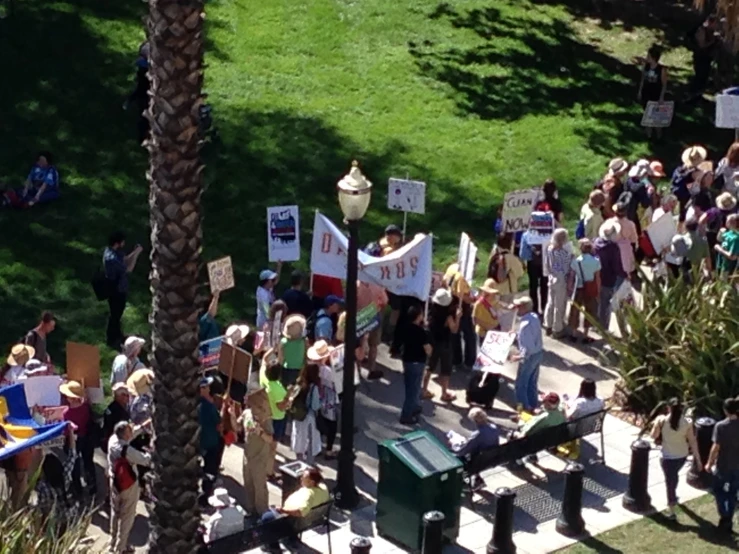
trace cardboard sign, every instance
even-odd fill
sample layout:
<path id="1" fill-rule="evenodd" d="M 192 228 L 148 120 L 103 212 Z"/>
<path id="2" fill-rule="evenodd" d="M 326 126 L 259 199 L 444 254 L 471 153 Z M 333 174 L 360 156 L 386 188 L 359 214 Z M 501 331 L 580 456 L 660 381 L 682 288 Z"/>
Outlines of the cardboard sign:
<path id="1" fill-rule="evenodd" d="M 421 214 L 425 214 L 425 199 L 426 183 L 418 181 L 414 181 L 394 178 L 390 178 L 388 185 L 388 209 Z"/>
<path id="2" fill-rule="evenodd" d="M 715 127 L 721 128 L 739 129 L 739 97 L 735 94 L 725 94 L 728 92 L 733 92 L 735 89 L 728 89 L 715 96 L 716 104 Z"/>
<path id="3" fill-rule="evenodd" d="M 505 195 L 502 214 L 502 225 L 503 233 L 513 233 L 521 231 L 525 231 L 528 227 L 532 212 L 540 194 L 540 189 L 537 188 L 510 192 Z"/>
<path id="4" fill-rule="evenodd" d="M 280 341 L 282 334 L 282 311 L 277 311 L 269 329 L 268 334 L 269 342 L 268 340 L 269 347 L 275 347 Z"/>
<path id="5" fill-rule="evenodd" d="M 246 384 L 248 381 L 252 363 L 252 355 L 240 348 L 233 346 L 223 341 L 220 352 L 220 358 L 218 368 L 219 372 L 227 376 L 231 375 L 233 380 Z M 233 363 L 233 370 L 231 369 Z"/>
<path id="6" fill-rule="evenodd" d="M 101 387 L 100 374 L 100 352 L 98 346 L 72 342 L 66 342 L 66 372 L 69 379 L 84 384 L 85 387 Z"/>
<path id="7" fill-rule="evenodd" d="M 287 261 L 295 261 L 300 260 L 299 208 L 296 204 L 291 206 L 277 206 L 267 208 L 268 258 L 270 262 Z"/>
<path id="8" fill-rule="evenodd" d="M 458 255 L 459 272 L 463 275 L 464 279 L 470 284 L 474 276 L 478 248 L 477 247 L 466 233 L 461 234 Z"/>
<path id="9" fill-rule="evenodd" d="M 650 224 L 646 232 L 651 243 L 656 252 L 660 254 L 671 246 L 672 239 L 677 233 L 677 226 L 674 217 L 670 214 L 665 214 L 656 221 Z"/>
<path id="10" fill-rule="evenodd" d="M 219 366 L 221 347 L 225 336 L 222 336 L 204 341 L 199 344 L 199 361 L 202 368 L 207 369 L 213 368 Z"/>
<path id="11" fill-rule="evenodd" d="M 208 263 L 208 269 L 211 292 L 214 293 L 234 288 L 235 284 L 231 256 L 225 257 Z"/>
<path id="12" fill-rule="evenodd" d="M 674 110 L 674 101 L 668 101 L 660 102 L 656 101 L 649 101 L 644 111 L 643 117 L 640 125 L 644 127 L 661 128 L 665 128 L 670 126 L 673 118 Z"/>
<path id="13" fill-rule="evenodd" d="M 515 341 L 515 334 L 507 332 L 493 331 L 489 331 L 486 335 L 484 340 L 480 348 L 480 354 L 496 364 L 503 364 L 507 362 L 510 351 Z"/>

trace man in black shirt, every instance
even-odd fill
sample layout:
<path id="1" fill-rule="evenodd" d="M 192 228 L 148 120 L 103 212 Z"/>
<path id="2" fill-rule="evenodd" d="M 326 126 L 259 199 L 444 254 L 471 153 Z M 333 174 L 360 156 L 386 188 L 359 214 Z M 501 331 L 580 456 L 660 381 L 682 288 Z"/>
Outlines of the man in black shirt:
<path id="1" fill-rule="evenodd" d="M 724 410 L 726 418 L 716 424 L 713 434 L 713 445 L 705 469 L 709 473 L 715 466 L 714 484 L 713 488 L 720 519 L 718 525 L 718 531 L 730 534 L 732 530 L 733 518 L 737 503 L 737 495 L 739 488 L 739 400 L 730 397 L 724 401 Z"/>
<path id="2" fill-rule="evenodd" d="M 291 274 L 290 288 L 283 295 L 282 299 L 288 307 L 287 315 L 299 314 L 305 317 L 306 319 L 310 317 L 313 311 L 313 303 L 308 294 L 302 290 L 304 281 L 302 273 L 296 270 Z"/>
<path id="3" fill-rule="evenodd" d="M 129 408 L 130 392 L 125 383 L 119 382 L 113 385 L 112 390 L 114 396 L 113 400 L 108 406 L 104 413 L 103 420 L 103 441 L 101 447 L 107 451 L 107 445 L 110 438 L 113 434 L 116 424 L 122 421 L 130 421 Z"/>
<path id="4" fill-rule="evenodd" d="M 408 323 L 404 336 L 402 357 L 405 389 L 405 398 L 401 413 L 400 423 L 411 425 L 418 423 L 418 416 L 422 410 L 420 402 L 421 388 L 426 362 L 432 351 L 428 333 L 424 327 L 424 317 L 423 308 L 415 305 L 409 308 L 407 314 Z"/>

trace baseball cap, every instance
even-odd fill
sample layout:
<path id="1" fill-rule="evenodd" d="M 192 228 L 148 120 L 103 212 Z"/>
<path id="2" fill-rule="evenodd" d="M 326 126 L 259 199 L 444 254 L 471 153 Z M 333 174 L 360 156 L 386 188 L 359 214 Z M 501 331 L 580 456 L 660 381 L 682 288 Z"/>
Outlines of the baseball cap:
<path id="1" fill-rule="evenodd" d="M 334 304 L 339 304 L 343 306 L 345 301 L 341 298 L 335 295 L 328 295 L 325 299 L 324 303 L 325 307 L 328 307 Z"/>
<path id="2" fill-rule="evenodd" d="M 398 226 L 394 224 L 389 224 L 385 229 L 385 233 L 386 235 L 391 234 L 402 235 L 402 231 L 401 230 Z"/>
<path id="3" fill-rule="evenodd" d="M 267 269 L 260 271 L 259 278 L 259 280 L 262 281 L 271 280 L 277 277 L 277 275 L 274 271 Z"/>

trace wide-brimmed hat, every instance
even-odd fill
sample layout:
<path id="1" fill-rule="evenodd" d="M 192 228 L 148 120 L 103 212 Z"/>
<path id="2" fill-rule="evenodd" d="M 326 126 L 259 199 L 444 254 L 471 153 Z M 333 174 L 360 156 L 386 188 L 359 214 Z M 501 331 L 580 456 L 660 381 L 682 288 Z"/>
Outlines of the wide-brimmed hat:
<path id="1" fill-rule="evenodd" d="M 231 499 L 229 495 L 228 490 L 224 488 L 217 488 L 213 490 L 212 495 L 208 499 L 208 503 L 211 507 L 218 508 L 225 508 L 231 506 Z"/>
<path id="2" fill-rule="evenodd" d="M 625 159 L 621 158 L 614 158 L 609 162 L 608 167 L 608 172 L 612 174 L 620 173 L 624 172 L 629 168 L 629 164 Z"/>
<path id="3" fill-rule="evenodd" d="M 307 354 L 307 358 L 312 361 L 320 361 L 324 360 L 329 357 L 334 349 L 324 340 L 317 340 L 315 344 L 308 349 Z"/>
<path id="4" fill-rule="evenodd" d="M 483 285 L 479 287 L 479 290 L 484 293 L 493 294 L 498 294 L 499 292 L 495 286 L 497 282 L 493 279 L 489 278 L 484 281 Z"/>
<path id="5" fill-rule="evenodd" d="M 76 381 L 68 381 L 59 386 L 59 390 L 61 394 L 67 397 L 79 399 L 85 399 L 85 390 L 82 384 Z"/>
<path id="6" fill-rule="evenodd" d="M 231 324 L 227 329 L 225 333 L 225 337 L 227 341 L 232 342 L 238 342 L 244 339 L 248 336 L 250 330 L 247 325 L 239 324 Z"/>
<path id="7" fill-rule="evenodd" d="M 135 371 L 130 375 L 126 382 L 127 388 L 136 394 L 141 395 L 149 392 L 151 384 L 154 380 L 155 376 L 154 371 L 148 368 L 143 368 Z"/>
<path id="8" fill-rule="evenodd" d="M 445 307 L 447 307 L 451 305 L 453 298 L 452 293 L 446 289 L 442 288 L 437 290 L 434 294 L 432 298 L 432 303 Z"/>
<path id="9" fill-rule="evenodd" d="M 599 238 L 610 241 L 614 241 L 619 234 L 621 230 L 620 225 L 615 221 L 607 221 L 601 225 L 598 232 Z M 612 230 L 610 233 L 605 232 L 608 230 Z"/>
<path id="10" fill-rule="evenodd" d="M 33 347 L 23 344 L 16 344 L 11 348 L 11 352 L 7 359 L 7 364 L 11 366 L 24 365 L 35 356 L 35 350 Z"/>
<path id="11" fill-rule="evenodd" d="M 283 336 L 290 339 L 300 338 L 304 333 L 307 322 L 306 318 L 299 314 L 294 314 L 287 317 L 284 323 L 282 331 Z M 289 328 L 297 324 L 300 324 L 301 328 L 299 335 L 295 337 L 289 336 Z"/>
<path id="12" fill-rule="evenodd" d="M 655 160 L 649 163 L 649 173 L 651 177 L 663 178 L 667 176 L 664 170 L 664 167 L 661 161 Z"/>
<path id="13" fill-rule="evenodd" d="M 683 164 L 687 167 L 696 167 L 706 159 L 707 155 L 707 150 L 701 146 L 695 145 L 690 147 L 683 151 L 681 157 Z"/>
<path id="14" fill-rule="evenodd" d="M 135 336 L 129 336 L 124 343 L 124 352 L 127 356 L 134 348 L 142 346 L 145 344 L 145 339 Z"/>
<path id="15" fill-rule="evenodd" d="M 628 177 L 632 179 L 642 179 L 649 174 L 649 166 L 645 159 L 646 165 L 638 163 L 634 165 L 630 168 L 628 173 Z"/>
<path id="16" fill-rule="evenodd" d="M 716 198 L 716 205 L 719 209 L 724 210 L 732 210 L 736 207 L 737 203 L 737 199 L 732 194 L 728 192 L 724 192 Z"/>

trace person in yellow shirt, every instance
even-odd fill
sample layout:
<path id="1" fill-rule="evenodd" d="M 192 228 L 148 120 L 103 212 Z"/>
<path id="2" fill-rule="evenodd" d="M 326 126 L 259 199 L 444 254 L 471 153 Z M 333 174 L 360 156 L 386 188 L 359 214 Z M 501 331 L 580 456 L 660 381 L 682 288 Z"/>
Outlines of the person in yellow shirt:
<path id="1" fill-rule="evenodd" d="M 502 301 L 507 303 L 512 302 L 514 296 L 519 290 L 519 281 L 525 272 L 523 264 L 520 259 L 513 254 L 510 250 L 513 234 L 508 234 L 500 237 L 498 244 L 493 247 L 489 257 L 487 277 L 493 279 L 496 284 L 495 288 L 498 290 Z"/>
<path id="2" fill-rule="evenodd" d="M 472 315 L 475 326 L 475 331 L 480 345 L 488 331 L 493 331 L 501 329 L 498 319 L 498 311 L 501 307 L 498 298 L 498 291 L 495 287 L 495 280 L 488 278 L 479 289 L 480 293 L 474 305 Z"/>
<path id="3" fill-rule="evenodd" d="M 458 332 L 452 336 L 452 344 L 453 364 L 471 369 L 475 362 L 477 351 L 477 342 L 472 317 L 472 308 L 474 300 L 471 294 L 471 288 L 460 271 L 458 263 L 452 263 L 446 270 L 443 281 L 449 289 L 456 303 L 462 307 Z"/>

